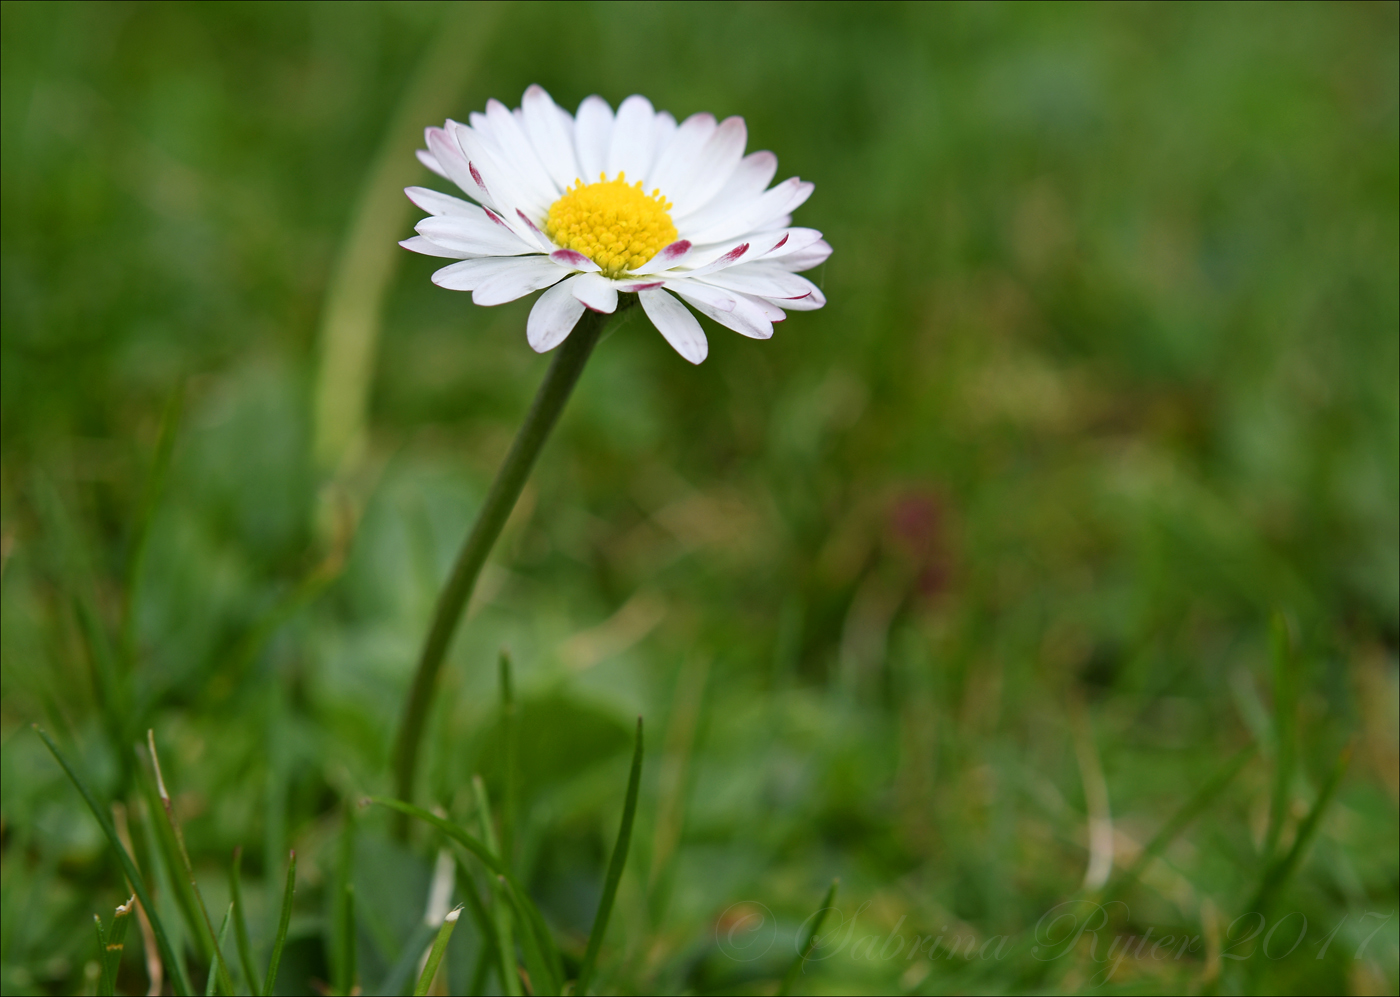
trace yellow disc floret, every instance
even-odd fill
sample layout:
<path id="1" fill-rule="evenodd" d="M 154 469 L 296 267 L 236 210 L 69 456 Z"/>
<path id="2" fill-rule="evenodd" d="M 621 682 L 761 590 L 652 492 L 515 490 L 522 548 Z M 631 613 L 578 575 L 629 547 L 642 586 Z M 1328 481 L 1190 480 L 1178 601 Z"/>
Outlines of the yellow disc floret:
<path id="1" fill-rule="evenodd" d="M 580 179 L 550 207 L 545 227 L 549 237 L 560 247 L 577 251 L 597 263 L 605 276 L 616 278 L 650 260 L 657 252 L 677 239 L 677 232 L 668 212 L 674 206 L 655 190 L 649 195 L 643 191 L 641 181 L 628 186 L 623 172 L 610 182 L 602 173 L 598 182 L 585 185 Z"/>

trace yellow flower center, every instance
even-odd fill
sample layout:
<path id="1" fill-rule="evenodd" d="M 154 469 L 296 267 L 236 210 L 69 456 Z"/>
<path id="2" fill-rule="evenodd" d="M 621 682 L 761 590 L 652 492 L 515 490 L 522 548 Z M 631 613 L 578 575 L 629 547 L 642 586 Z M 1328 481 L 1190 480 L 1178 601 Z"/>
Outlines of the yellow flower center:
<path id="1" fill-rule="evenodd" d="M 579 179 L 550 207 L 545 225 L 547 234 L 560 247 L 577 251 L 597 263 L 606 277 L 615 278 L 645 263 L 663 248 L 677 239 L 677 232 L 668 212 L 672 206 L 656 188 L 649 196 L 643 191 L 641 181 L 629 186 L 625 181 L 625 173 L 620 173 L 610 182 L 600 173 L 600 181 L 586 185 Z"/>

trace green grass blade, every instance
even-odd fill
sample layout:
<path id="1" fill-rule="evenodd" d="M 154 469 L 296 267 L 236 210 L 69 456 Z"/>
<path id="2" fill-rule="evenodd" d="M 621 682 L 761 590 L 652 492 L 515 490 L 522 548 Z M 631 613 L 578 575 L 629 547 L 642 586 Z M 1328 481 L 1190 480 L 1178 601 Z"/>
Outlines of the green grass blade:
<path id="1" fill-rule="evenodd" d="M 785 996 L 791 993 L 797 979 L 817 942 L 822 927 L 830 910 L 832 909 L 839 884 L 839 879 L 833 879 L 822 903 L 805 937 L 798 946 L 797 956 L 783 977 L 777 994 Z"/>
<path id="2" fill-rule="evenodd" d="M 216 985 L 221 977 L 227 976 L 227 970 L 224 964 L 223 951 L 227 936 L 233 917 L 234 906 L 231 902 L 223 920 L 216 941 L 216 946 L 213 959 L 210 966 L 205 987 L 205 997 L 212 997 L 216 991 Z"/>
<path id="3" fill-rule="evenodd" d="M 201 926 L 208 932 L 205 941 L 212 968 L 217 970 L 219 987 L 230 997 L 234 992 L 232 979 L 225 961 L 219 955 L 219 944 L 188 853 L 180 823 L 174 812 L 173 805 L 167 788 L 164 782 L 154 738 L 153 730 L 147 729 L 147 745 L 156 780 L 156 786 L 165 815 L 176 844 L 179 862 L 198 908 Z"/>
<path id="4" fill-rule="evenodd" d="M 410 979 L 420 955 L 434 935 L 433 929 L 420 921 L 401 951 L 397 960 L 377 987 L 368 993 L 391 994 L 403 994 L 406 981 Z"/>
<path id="5" fill-rule="evenodd" d="M 106 626 L 98 609 L 92 561 L 57 490 L 47 478 L 41 477 L 36 482 L 35 493 L 36 503 L 44 528 L 56 541 L 59 581 L 71 605 L 85 650 L 97 704 L 104 728 L 121 767 L 123 781 L 129 774 L 129 756 L 126 749 L 131 734 L 130 719 L 133 715 L 129 701 L 127 684 L 119 672 L 117 658 Z"/>
<path id="6" fill-rule="evenodd" d="M 521 905 L 518 898 L 501 877 L 498 877 L 500 893 L 522 926 L 519 936 L 524 962 L 531 984 L 531 990 L 536 994 L 557 995 L 560 991 L 562 981 L 554 966 L 549 963 L 545 948 L 528 912 Z M 520 983 L 518 979 L 514 982 L 518 993 Z"/>
<path id="7" fill-rule="evenodd" d="M 596 966 L 597 957 L 604 937 L 619 883 L 626 862 L 637 804 L 643 758 L 643 721 L 638 717 L 634 753 L 621 824 L 607 873 L 603 892 L 590 934 L 584 959 L 574 991 L 578 995 L 586 994 Z"/>
<path id="8" fill-rule="evenodd" d="M 97 987 L 97 994 L 101 997 L 110 997 L 114 992 L 114 988 L 108 977 L 106 966 L 108 960 L 107 949 L 107 933 L 101 921 L 100 915 L 94 914 L 93 917 L 98 949 L 99 964 L 102 968 Z"/>
<path id="9" fill-rule="evenodd" d="M 355 828 L 355 808 L 347 805 L 344 809 L 344 822 L 338 850 L 332 926 L 331 949 L 336 992 L 348 995 L 355 986 L 356 966 L 356 935 L 354 905 L 354 890 L 352 878 Z"/>
<path id="10" fill-rule="evenodd" d="M 557 953 L 557 948 L 549 935 L 548 927 L 523 886 L 505 867 L 494 853 L 484 843 L 453 823 L 430 812 L 399 800 L 380 797 L 369 797 L 369 802 L 392 809 L 430 824 L 464 847 L 483 863 L 491 872 L 503 877 L 513 895 L 513 903 L 516 909 L 523 912 L 543 951 Z M 557 959 L 557 955 L 550 955 L 551 960 Z"/>
<path id="11" fill-rule="evenodd" d="M 1297 668 L 1288 625 L 1281 613 L 1275 612 L 1271 623 L 1271 654 L 1273 669 L 1273 720 L 1275 776 L 1263 854 L 1266 866 L 1276 859 L 1279 839 L 1289 810 L 1289 800 L 1296 762 L 1296 732 Z"/>
<path id="12" fill-rule="evenodd" d="M 501 810 L 501 856 L 504 863 L 510 867 L 514 853 L 518 804 L 518 745 L 517 712 L 514 693 L 511 658 L 508 651 L 502 649 L 499 658 L 499 673 L 501 698 L 503 751 L 502 772 L 503 794 Z"/>
<path id="13" fill-rule="evenodd" d="M 172 392 L 163 411 L 153 463 L 144 490 L 128 552 L 124 580 L 120 643 L 123 662 L 128 672 L 134 667 L 136 658 L 134 626 L 134 598 L 144 564 L 152 523 L 162 496 L 183 411 L 184 383 L 182 378 Z"/>
<path id="14" fill-rule="evenodd" d="M 1267 909 L 1296 869 L 1316 833 L 1322 816 L 1334 796 L 1349 765 L 1354 745 L 1348 744 L 1342 751 L 1323 785 L 1315 802 L 1299 826 L 1293 843 L 1287 854 L 1272 864 L 1265 872 L 1259 888 L 1247 910 L 1267 914 Z"/>
<path id="15" fill-rule="evenodd" d="M 492 883 L 492 913 L 501 952 L 502 968 L 502 985 L 507 997 L 518 997 L 521 991 L 520 982 L 515 967 L 515 938 L 512 914 L 512 906 L 507 899 L 509 889 L 502 881 Z M 472 778 L 472 788 L 475 804 L 481 827 L 483 842 L 495 857 L 500 860 L 499 844 L 493 829 L 490 806 L 484 782 L 478 774 Z"/>
<path id="16" fill-rule="evenodd" d="M 124 951 L 124 941 L 136 897 L 132 896 L 127 903 L 117 907 L 104 938 L 100 929 L 100 918 L 98 922 L 101 945 L 101 974 L 98 991 L 100 995 L 114 995 L 116 979 Z"/>
<path id="17" fill-rule="evenodd" d="M 263 990 L 264 997 L 270 997 L 275 991 L 277 974 L 290 922 L 296 879 L 296 853 L 293 849 L 289 855 L 289 864 L 277 932 L 275 936 Z"/>
<path id="18" fill-rule="evenodd" d="M 1116 877 L 1105 892 L 1110 893 L 1136 880 L 1151 861 L 1163 851 L 1191 822 L 1195 820 L 1234 779 L 1256 752 L 1257 746 L 1251 743 L 1238 752 L 1215 772 L 1212 776 L 1163 826 L 1144 848 L 1132 865 Z"/>
<path id="19" fill-rule="evenodd" d="M 428 993 L 462 909 L 460 905 L 447 914 L 437 934 L 414 991 L 415 997 L 425 997 Z"/>
<path id="20" fill-rule="evenodd" d="M 35 724 L 33 728 L 43 740 L 83 798 L 118 857 L 127 878 L 145 910 L 176 995 L 186 997 L 192 993 L 183 966 L 170 943 L 168 935 L 147 890 L 145 882 L 127 851 L 122 845 L 110 818 L 49 735 Z"/>
<path id="21" fill-rule="evenodd" d="M 476 890 L 474 878 L 458 852 L 457 860 L 458 878 L 458 889 L 462 894 L 480 938 L 480 953 L 472 988 L 473 992 L 479 991 L 484 983 L 484 977 L 478 985 L 475 977 L 483 972 L 481 960 L 486 959 L 487 966 L 494 961 L 500 975 L 503 979 L 510 961 L 501 943 L 500 938 L 486 909 Z"/>
<path id="22" fill-rule="evenodd" d="M 258 977 L 252 954 L 251 946 L 246 923 L 246 911 L 241 892 L 241 873 L 242 845 L 234 849 L 232 863 L 230 869 L 230 894 L 234 908 L 234 933 L 241 966 L 249 993 L 258 994 L 262 993 L 262 984 Z"/>

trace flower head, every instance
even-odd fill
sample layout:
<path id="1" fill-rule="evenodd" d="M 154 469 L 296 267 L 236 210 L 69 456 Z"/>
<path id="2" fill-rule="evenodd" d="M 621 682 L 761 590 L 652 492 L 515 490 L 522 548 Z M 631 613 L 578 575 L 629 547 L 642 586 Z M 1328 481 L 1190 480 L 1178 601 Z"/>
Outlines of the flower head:
<path id="1" fill-rule="evenodd" d="M 586 308 L 607 314 L 617 310 L 619 293 L 635 293 L 652 323 L 685 359 L 699 364 L 709 351 L 703 330 L 681 301 L 720 324 L 752 338 L 768 339 L 787 310 L 814 310 L 826 302 L 819 288 L 797 273 L 821 264 L 832 252 L 817 230 L 791 227 L 791 213 L 809 197 L 814 187 L 794 177 L 770 188 L 778 160 L 768 151 L 743 155 L 747 138 L 744 120 L 697 113 L 680 124 L 639 95 L 626 98 L 616 112 L 599 96 L 585 98 L 574 117 L 558 107 L 540 86 L 531 86 L 514 112 L 493 100 L 466 125 L 453 121 L 426 131 L 427 147 L 417 155 L 428 168 L 459 186 L 475 203 L 416 186 L 405 191 L 413 203 L 430 214 L 401 245 L 416 252 L 459 260 L 432 275 L 439 287 L 469 291 L 478 305 L 498 305 L 544 288 L 527 321 L 527 341 L 541 353 L 564 341 Z"/>

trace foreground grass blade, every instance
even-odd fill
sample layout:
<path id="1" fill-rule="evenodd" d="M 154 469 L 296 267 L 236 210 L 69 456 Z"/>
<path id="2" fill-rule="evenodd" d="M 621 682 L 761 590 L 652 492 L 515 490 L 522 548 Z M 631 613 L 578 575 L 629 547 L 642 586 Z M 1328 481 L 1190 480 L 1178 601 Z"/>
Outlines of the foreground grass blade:
<path id="1" fill-rule="evenodd" d="M 234 849 L 232 863 L 230 869 L 230 894 L 234 908 L 234 926 L 235 938 L 241 966 L 249 993 L 260 994 L 263 990 L 252 957 L 251 946 L 246 924 L 246 912 L 241 893 L 241 871 L 242 845 Z"/>
<path id="2" fill-rule="evenodd" d="M 823 925 L 829 912 L 833 907 L 834 901 L 839 884 L 839 879 L 833 879 L 821 906 L 816 914 L 809 930 L 798 946 L 797 956 L 783 977 L 777 994 L 784 996 L 790 994 L 795 983 L 818 940 Z"/>
<path id="3" fill-rule="evenodd" d="M 176 956 L 167 934 L 148 893 L 145 882 L 127 850 L 123 847 L 110 818 L 47 733 L 34 723 L 33 727 L 80 793 L 118 857 L 124 872 L 150 921 L 164 963 L 170 973 L 173 990 L 181 997 L 191 994 L 191 989 L 182 964 Z"/>
<path id="4" fill-rule="evenodd" d="M 275 936 L 264 986 L 262 993 L 266 997 L 270 997 L 275 991 L 276 978 L 290 922 L 296 879 L 296 854 L 294 849 L 289 855 L 289 864 L 277 932 Z"/>
<path id="5" fill-rule="evenodd" d="M 219 954 L 219 943 L 200 890 L 185 843 L 182 828 L 174 812 L 173 805 L 164 781 L 152 730 L 147 730 L 147 744 L 156 779 L 160 801 L 177 847 L 179 861 L 199 910 L 203 926 L 208 932 L 206 940 L 211 961 L 211 967 L 217 969 L 218 983 L 226 995 L 234 994 L 233 983 L 226 964 Z"/>
<path id="6" fill-rule="evenodd" d="M 1219 769 L 1166 823 L 1143 849 L 1131 867 L 1116 877 L 1106 892 L 1110 893 L 1136 880 L 1143 872 L 1149 863 L 1165 849 L 1179 833 L 1207 808 L 1210 804 L 1234 779 L 1257 750 L 1256 745 L 1250 744 L 1238 752 Z"/>
<path id="7" fill-rule="evenodd" d="M 501 954 L 502 970 L 502 986 L 507 997 L 518 997 L 521 991 L 515 960 L 515 940 L 512 919 L 512 907 L 508 900 L 509 888 L 503 881 L 492 883 L 492 913 Z M 497 860 L 501 859 L 499 845 L 493 830 L 490 805 L 484 783 L 479 774 L 472 778 L 472 789 L 476 808 L 480 823 L 483 843 Z M 526 947 L 527 963 L 531 969 L 535 968 L 530 960 L 534 953 Z"/>
<path id="8" fill-rule="evenodd" d="M 1297 755 L 1296 723 L 1297 683 L 1297 667 L 1287 622 L 1281 613 L 1274 612 L 1271 628 L 1271 644 L 1273 671 L 1273 722 L 1275 775 L 1263 855 L 1265 865 L 1273 863 L 1277 857 L 1278 842 L 1288 813 Z"/>
<path id="9" fill-rule="evenodd" d="M 425 964 L 414 991 L 415 997 L 426 997 L 436 974 L 462 909 L 460 905 L 447 913 L 434 941 Z"/>
<path id="10" fill-rule="evenodd" d="M 389 808 L 432 825 L 460 844 L 478 858 L 493 873 L 503 878 L 511 893 L 511 901 L 517 911 L 521 913 L 542 949 L 552 964 L 561 965 L 562 961 L 544 920 L 523 886 L 505 867 L 494 853 L 484 843 L 453 823 L 430 812 L 399 800 L 380 797 L 369 797 L 369 802 Z"/>
<path id="11" fill-rule="evenodd" d="M 333 957 L 335 988 L 339 994 L 349 994 L 354 989 L 356 974 L 356 937 L 354 903 L 354 889 L 352 877 L 355 829 L 355 807 L 345 806 L 344 823 L 339 843 L 332 925 L 331 950 Z"/>
<path id="12" fill-rule="evenodd" d="M 122 659 L 128 672 L 135 667 L 137 657 L 134 630 L 135 608 L 134 599 L 142 572 L 153 520 L 163 494 L 183 411 L 185 382 L 181 378 L 169 397 L 162 413 L 155 455 L 143 492 L 140 506 L 135 519 L 136 526 L 130 541 L 124 576 L 122 611 L 119 635 Z"/>
<path id="13" fill-rule="evenodd" d="M 124 940 L 130 920 L 130 915 L 135 905 L 134 894 L 126 903 L 117 907 L 107 931 L 103 932 L 100 918 L 94 915 L 98 931 L 100 947 L 101 974 L 97 993 L 106 997 L 115 994 L 115 981 L 124 950 Z"/>
<path id="14" fill-rule="evenodd" d="M 205 997 L 212 997 L 215 993 L 217 983 L 220 977 L 227 975 L 223 951 L 230 925 L 233 919 L 234 906 L 231 902 L 223 920 L 216 941 L 216 945 L 213 960 L 210 965 L 205 988 Z"/>
<path id="15" fill-rule="evenodd" d="M 643 757 L 643 721 L 638 717 L 634 753 L 620 829 L 608 870 L 601 899 L 590 934 L 585 955 L 574 991 L 578 995 L 585 995 L 595 969 L 598 954 L 603 940 L 621 876 L 626 862 L 637 805 Z"/>
<path id="16" fill-rule="evenodd" d="M 503 795 L 501 809 L 501 831 L 500 852 L 503 862 L 508 866 L 512 865 L 517 817 L 518 771 L 518 742 L 517 715 L 512 674 L 512 664 L 509 652 L 503 649 L 499 657 L 499 673 L 501 698 L 503 755 L 502 768 Z"/>
<path id="17" fill-rule="evenodd" d="M 474 877 L 458 853 L 457 859 L 458 887 L 465 899 L 466 905 L 472 916 L 480 941 L 477 963 L 469 989 L 473 995 L 480 993 L 484 987 L 486 974 L 491 964 L 495 964 L 499 972 L 504 975 L 506 963 L 500 941 L 483 903 L 477 894 Z"/>
<path id="18" fill-rule="evenodd" d="M 1354 745 L 1348 744 L 1342 751 L 1323 785 L 1315 802 L 1299 826 L 1295 839 L 1288 853 L 1268 867 L 1265 872 L 1259 888 L 1247 910 L 1267 914 L 1268 907 L 1296 869 L 1316 833 L 1322 816 L 1336 792 L 1350 762 Z"/>

